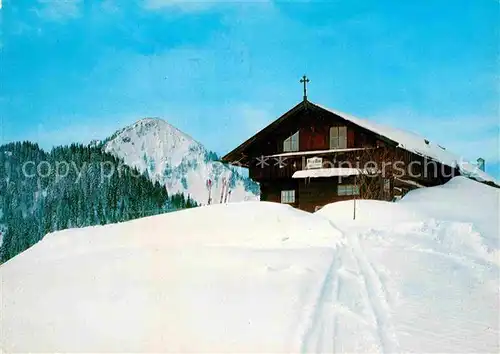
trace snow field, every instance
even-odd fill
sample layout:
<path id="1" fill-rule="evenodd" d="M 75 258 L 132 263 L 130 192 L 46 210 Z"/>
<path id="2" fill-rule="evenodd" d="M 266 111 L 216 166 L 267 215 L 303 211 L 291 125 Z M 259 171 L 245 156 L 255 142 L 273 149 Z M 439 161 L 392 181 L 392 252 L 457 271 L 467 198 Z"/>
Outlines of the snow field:
<path id="1" fill-rule="evenodd" d="M 498 190 L 463 178 L 456 178 L 445 185 L 412 192 L 400 202 L 357 201 L 357 220 L 352 220 L 352 201 L 332 204 L 312 215 L 280 204 L 253 202 L 216 205 L 151 217 L 120 224 L 63 231 L 47 235 L 42 241 L 0 267 L 2 301 L 0 344 L 5 352 L 222 352 L 283 353 L 384 352 L 499 352 L 499 274 Z"/>

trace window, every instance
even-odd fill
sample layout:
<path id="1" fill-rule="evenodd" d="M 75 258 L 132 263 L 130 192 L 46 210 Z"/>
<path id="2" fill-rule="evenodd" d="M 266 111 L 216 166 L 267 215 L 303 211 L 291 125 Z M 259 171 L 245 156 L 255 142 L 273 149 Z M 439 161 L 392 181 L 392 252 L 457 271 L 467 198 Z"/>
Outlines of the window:
<path id="1" fill-rule="evenodd" d="M 289 204 L 291 203 L 295 203 L 295 190 L 285 190 L 281 191 L 281 203 L 285 203 Z"/>
<path id="2" fill-rule="evenodd" d="M 299 149 L 299 131 L 298 131 L 284 141 L 283 146 L 283 152 L 291 152 L 298 151 Z"/>
<path id="3" fill-rule="evenodd" d="M 336 126 L 330 128 L 330 149 L 336 149 L 347 148 L 347 130 L 346 126 Z"/>
<path id="4" fill-rule="evenodd" d="M 360 190 L 358 185 L 354 186 L 356 185 L 349 184 L 351 185 L 338 185 L 337 193 L 339 196 L 358 195 L 360 194 Z"/>
<path id="5" fill-rule="evenodd" d="M 390 179 L 384 179 L 383 186 L 384 193 L 386 201 L 387 199 L 388 201 L 391 197 L 391 183 Z"/>
<path id="6" fill-rule="evenodd" d="M 391 189 L 391 184 L 390 179 L 384 179 L 384 192 L 389 193 Z"/>

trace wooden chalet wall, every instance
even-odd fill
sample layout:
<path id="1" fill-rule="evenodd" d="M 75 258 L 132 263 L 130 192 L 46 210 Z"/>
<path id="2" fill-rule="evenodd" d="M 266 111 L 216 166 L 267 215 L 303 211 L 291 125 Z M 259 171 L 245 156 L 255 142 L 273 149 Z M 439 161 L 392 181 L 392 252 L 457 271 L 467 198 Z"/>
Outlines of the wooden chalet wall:
<path id="1" fill-rule="evenodd" d="M 338 196 L 337 189 L 339 183 L 354 184 L 354 177 L 344 178 L 340 181 L 337 177 L 296 179 L 292 178 L 295 172 L 305 170 L 307 158 L 320 156 L 325 167 L 362 167 L 366 161 L 379 161 L 399 162 L 405 173 L 396 180 L 391 169 L 385 177 L 373 177 L 369 180 L 360 176 L 358 182 L 362 186 L 360 198 L 369 198 L 391 200 L 393 196 L 393 189 L 397 184 L 399 191 L 404 191 L 419 185 L 426 186 L 434 186 L 447 182 L 453 174 L 459 175 L 458 171 L 412 152 L 399 148 L 397 142 L 383 137 L 356 124 L 306 101 L 295 107 L 265 129 L 265 133 L 259 134 L 249 139 L 249 143 L 242 144 L 242 149 L 238 148 L 226 156 L 234 160 L 242 159 L 248 165 L 250 177 L 261 184 L 261 200 L 276 202 L 281 202 L 281 190 L 295 190 L 295 207 L 313 212 L 316 207 L 340 200 L 352 199 L 354 196 Z M 347 149 L 330 150 L 330 128 L 336 126 L 345 126 L 347 130 Z M 283 144 L 286 139 L 296 133 L 299 130 L 299 152 L 283 152 Z M 384 191 L 384 184 L 389 180 L 390 192 Z M 408 166 L 413 166 L 410 172 Z"/>
<path id="2" fill-rule="evenodd" d="M 347 126 L 347 148 L 375 146 L 377 139 L 370 132 L 351 123 L 331 113 L 321 110 L 316 109 L 313 105 L 309 109 L 303 110 L 292 116 L 277 127 L 272 133 L 269 138 L 254 144 L 248 151 L 247 155 L 255 158 L 263 155 L 265 156 L 283 153 L 283 141 L 298 131 L 299 131 L 299 151 L 306 151 L 325 150 L 329 149 L 329 141 L 330 127 L 335 126 Z"/>
<path id="3" fill-rule="evenodd" d="M 329 203 L 345 200 L 349 200 L 353 198 L 353 196 L 341 196 L 337 195 L 337 187 L 340 181 L 336 178 L 315 178 L 313 179 L 305 180 L 303 179 L 299 181 L 298 190 L 299 198 L 298 203 L 298 207 L 303 210 L 311 212 L 316 211 L 316 208 L 321 207 Z M 343 178 L 341 183 L 348 184 L 353 184 L 354 182 L 353 176 L 348 178 Z"/>
<path id="4" fill-rule="evenodd" d="M 295 203 L 291 204 L 293 206 L 309 212 L 314 212 L 317 208 L 333 202 L 352 199 L 354 196 L 341 196 L 337 195 L 337 188 L 339 184 L 354 184 L 354 177 L 345 177 L 340 179 L 336 178 L 293 179 L 287 180 L 261 182 L 261 200 L 279 203 L 281 202 L 281 190 L 295 190 L 296 194 Z M 363 190 L 360 195 L 356 198 L 363 198 Z"/>

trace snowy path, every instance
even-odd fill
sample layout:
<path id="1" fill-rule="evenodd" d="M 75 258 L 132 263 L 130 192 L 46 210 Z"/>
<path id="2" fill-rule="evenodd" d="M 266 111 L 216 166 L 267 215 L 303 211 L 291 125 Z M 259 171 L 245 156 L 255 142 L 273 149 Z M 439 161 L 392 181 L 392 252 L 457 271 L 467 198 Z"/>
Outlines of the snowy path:
<path id="1" fill-rule="evenodd" d="M 339 253 L 335 253 L 328 270 L 323 280 L 320 292 L 314 307 L 313 315 L 310 321 L 311 323 L 309 328 L 302 339 L 301 352 L 335 352 L 335 346 L 336 326 L 338 320 L 334 306 L 338 301 L 340 285 L 340 280 L 339 271 L 341 264 L 341 260 Z"/>
<path id="2" fill-rule="evenodd" d="M 390 312 L 391 310 L 388 303 L 387 294 L 387 290 L 384 285 L 374 267 L 369 260 L 359 242 L 359 236 L 355 233 L 348 233 L 349 243 L 363 279 L 364 287 L 366 292 L 366 296 L 369 300 L 370 305 L 370 309 L 375 319 L 378 336 L 380 343 L 382 353 L 391 353 L 399 351 L 399 346 L 392 322 Z"/>
<path id="3" fill-rule="evenodd" d="M 496 352 L 500 349 L 499 340 L 499 279 L 500 271 L 498 266 L 477 254 L 462 254 L 456 249 L 452 253 L 445 241 L 436 243 L 435 239 L 454 230 L 453 237 L 457 239 L 465 236 L 457 233 L 457 225 L 452 223 L 437 223 L 434 230 L 417 231 L 422 224 L 404 223 L 389 231 L 356 228 L 344 230 L 345 244 L 338 248 L 328 272 L 325 276 L 310 330 L 303 339 L 302 353 L 370 352 L 391 353 L 415 351 L 432 352 L 440 351 L 452 353 L 469 352 Z M 341 291 L 346 285 L 350 289 L 346 297 Z"/>
<path id="4" fill-rule="evenodd" d="M 358 233 L 350 231 L 344 234 L 345 244 L 338 248 L 325 275 L 316 303 L 309 329 L 305 334 L 302 340 L 301 352 L 308 353 L 329 353 L 344 352 L 346 347 L 351 347 L 359 352 L 363 347 L 368 351 L 375 349 L 383 353 L 399 352 L 399 345 L 391 319 L 391 311 L 388 300 L 388 291 L 375 268 L 368 258 L 360 244 Z M 346 340 L 344 329 L 354 326 L 365 327 L 369 339 L 366 343 L 355 343 L 352 337 Z M 345 284 L 345 277 L 356 280 L 357 291 L 353 292 L 351 286 L 348 297 L 341 297 L 341 293 Z M 352 305 L 358 302 L 364 304 L 360 313 Z M 354 265 L 349 270 L 343 265 L 343 259 Z"/>

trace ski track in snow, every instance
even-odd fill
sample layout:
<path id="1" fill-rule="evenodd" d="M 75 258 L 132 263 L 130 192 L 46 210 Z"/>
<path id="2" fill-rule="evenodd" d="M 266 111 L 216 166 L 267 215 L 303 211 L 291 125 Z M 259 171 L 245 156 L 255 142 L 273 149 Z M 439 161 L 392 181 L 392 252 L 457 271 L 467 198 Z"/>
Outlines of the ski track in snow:
<path id="1" fill-rule="evenodd" d="M 391 353 L 399 351 L 399 343 L 391 320 L 389 294 L 384 282 L 380 277 L 378 272 L 368 258 L 359 241 L 359 235 L 354 232 L 344 232 L 347 243 L 338 249 L 333 256 L 330 267 L 325 275 L 321 289 L 318 295 L 309 328 L 302 338 L 301 353 L 336 353 L 340 349 L 338 343 L 342 340 L 339 336 L 339 326 L 342 320 L 339 315 L 340 312 L 366 325 L 366 321 L 353 312 L 341 302 L 339 297 L 342 285 L 342 274 L 343 266 L 342 259 L 347 256 L 353 259 L 357 267 L 357 273 L 350 273 L 361 280 L 361 296 L 368 308 L 369 313 L 373 316 L 375 324 L 373 331 L 379 342 L 379 348 L 382 353 Z"/>
<path id="2" fill-rule="evenodd" d="M 399 344 L 391 320 L 390 309 L 387 297 L 387 290 L 374 267 L 370 262 L 359 241 L 359 235 L 355 233 L 347 233 L 352 252 L 360 269 L 367 297 L 370 302 L 370 307 L 375 319 L 377 332 L 381 347 L 383 353 L 390 353 L 399 352 Z"/>
<path id="3" fill-rule="evenodd" d="M 383 353 L 393 353 L 405 351 L 406 344 L 403 348 L 398 340 L 412 333 L 425 340 L 423 347 L 429 345 L 434 348 L 448 347 L 450 352 L 460 348 L 460 341 L 473 335 L 481 328 L 487 329 L 485 334 L 490 341 L 493 329 L 488 328 L 487 323 L 469 318 L 467 326 L 456 327 L 461 316 L 444 311 L 450 322 L 450 328 L 434 329 L 430 319 L 419 305 L 414 305 L 410 302 L 405 303 L 406 311 L 412 314 L 398 323 L 397 331 L 392 316 L 398 301 L 398 289 L 390 288 L 394 281 L 390 272 L 387 272 L 380 260 L 374 258 L 378 252 L 383 255 L 388 243 L 404 240 L 400 247 L 393 244 L 403 254 L 427 254 L 452 267 L 457 266 L 467 270 L 467 276 L 481 283 L 484 272 L 498 272 L 498 265 L 489 263 L 479 256 L 472 254 L 457 255 L 450 253 L 440 244 L 434 249 L 426 249 L 424 244 L 408 244 L 409 240 L 421 240 L 424 236 L 417 232 L 378 231 L 371 229 L 357 229 L 347 228 L 343 230 L 344 244 L 338 247 L 334 253 L 329 267 L 324 276 L 317 295 L 309 326 L 301 341 L 301 353 L 334 353 L 346 351 L 345 345 L 356 347 L 357 343 L 347 343 L 342 331 L 351 320 L 360 326 L 369 329 L 377 343 L 372 347 L 363 347 L 368 351 L 375 351 Z M 340 296 L 344 278 L 358 279 L 363 308 L 366 313 L 364 317 L 350 309 L 349 303 Z M 348 258 L 354 263 L 354 269 L 349 269 L 343 264 Z M 450 301 L 460 301 L 460 295 L 452 293 Z M 438 228 L 434 232 L 444 232 Z M 424 265 L 422 271 L 427 271 Z M 489 348 L 486 343 L 483 348 Z"/>
<path id="4" fill-rule="evenodd" d="M 341 260 L 337 251 L 335 252 L 329 268 L 325 276 L 317 298 L 312 317 L 310 320 L 310 325 L 302 340 L 301 352 L 335 352 L 334 345 L 336 334 L 336 328 L 337 320 L 334 309 L 334 305 L 338 299 L 340 283 L 339 270 L 341 266 Z M 327 348 L 324 347 L 326 342 Z"/>

